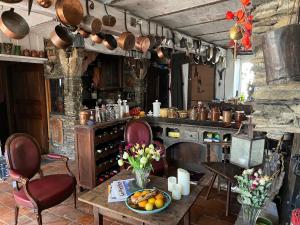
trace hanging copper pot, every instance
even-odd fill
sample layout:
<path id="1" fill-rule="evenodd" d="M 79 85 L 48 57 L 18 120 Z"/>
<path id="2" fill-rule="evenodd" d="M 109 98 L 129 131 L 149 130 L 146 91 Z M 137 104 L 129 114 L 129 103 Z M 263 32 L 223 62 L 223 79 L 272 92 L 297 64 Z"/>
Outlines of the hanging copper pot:
<path id="1" fill-rule="evenodd" d="M 65 25 L 78 26 L 82 20 L 84 14 L 82 5 L 80 1 L 81 0 L 57 0 L 55 6 L 57 16 L 61 22 Z"/>
<path id="2" fill-rule="evenodd" d="M 101 33 L 97 34 L 93 34 L 91 35 L 91 39 L 94 43 L 101 44 L 105 38 L 103 34 Z"/>
<path id="3" fill-rule="evenodd" d="M 116 49 L 118 45 L 117 46 L 117 42 L 116 39 L 112 36 L 114 35 L 106 34 L 104 36 L 103 45 L 110 50 L 112 50 Z"/>
<path id="4" fill-rule="evenodd" d="M 124 21 L 125 29 L 126 31 L 122 33 L 119 37 L 117 43 L 118 41 L 118 46 L 122 49 L 126 51 L 129 51 L 133 49 L 135 45 L 135 37 L 132 33 L 128 31 L 127 26 L 127 21 L 126 10 L 124 13 Z"/>
<path id="5" fill-rule="evenodd" d="M 142 32 L 141 23 L 140 25 L 140 35 L 136 40 L 135 46 L 137 50 L 142 51 L 143 53 L 147 52 L 150 46 L 150 40 L 147 36 L 143 36 Z"/>
<path id="6" fill-rule="evenodd" d="M 56 29 L 51 33 L 51 35 L 50 39 L 55 46 L 60 49 L 64 49 L 69 47 L 72 45 L 72 41 L 73 41 L 71 36 L 67 28 L 64 27 L 60 25 L 58 25 L 54 28 Z"/>
<path id="7" fill-rule="evenodd" d="M 162 47 L 159 47 L 159 49 L 158 47 L 156 51 L 159 58 L 162 59 L 168 56 L 167 49 Z"/>
<path id="8" fill-rule="evenodd" d="M 110 15 L 109 14 L 107 10 L 106 4 L 104 4 L 104 8 L 105 8 L 106 15 L 102 17 L 102 21 L 103 25 L 107 26 L 114 27 L 116 23 L 116 18 L 114 16 Z"/>
<path id="9" fill-rule="evenodd" d="M 89 10 L 88 0 L 86 0 L 86 9 L 87 15 L 83 17 L 83 18 L 79 26 L 80 28 L 86 32 L 93 34 L 95 34 L 100 33 L 102 28 L 102 24 L 101 20 L 95 17 L 90 15 Z"/>
<path id="10" fill-rule="evenodd" d="M 5 11 L 3 12 L 0 19 L 0 29 L 7 37 L 15 39 L 21 39 L 25 37 L 30 31 L 29 25 L 28 25 L 26 21 L 23 17 L 16 13 L 15 13 L 13 8 L 9 9 L 11 10 Z"/>
<path id="11" fill-rule="evenodd" d="M 52 4 L 53 3 L 52 0 L 37 0 L 37 2 L 41 7 L 45 8 L 49 8 Z"/>
<path id="12" fill-rule="evenodd" d="M 79 27 L 78 32 L 83 38 L 88 38 L 90 35 L 91 34 L 87 32 L 80 28 Z"/>

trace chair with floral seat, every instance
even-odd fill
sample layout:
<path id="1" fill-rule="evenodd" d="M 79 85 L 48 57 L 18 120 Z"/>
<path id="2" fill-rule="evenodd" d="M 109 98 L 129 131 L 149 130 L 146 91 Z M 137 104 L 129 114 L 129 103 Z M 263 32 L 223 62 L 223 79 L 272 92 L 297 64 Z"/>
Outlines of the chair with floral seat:
<path id="1" fill-rule="evenodd" d="M 148 145 L 153 144 L 155 147 L 160 153 L 161 158 L 159 161 L 155 161 L 155 160 L 152 162 L 153 170 L 152 174 L 155 175 L 163 176 L 167 176 L 168 168 L 168 166 L 166 158 L 166 151 L 164 146 L 161 142 L 154 140 L 153 139 L 152 130 L 149 124 L 144 120 L 133 120 L 129 122 L 126 125 L 124 133 L 124 137 L 125 145 L 128 146 L 138 144 L 142 145 L 143 144 Z M 123 144 L 120 149 L 121 156 L 125 146 Z"/>
<path id="2" fill-rule="evenodd" d="M 14 182 L 14 193 L 13 193 L 16 205 L 15 208 L 15 224 L 18 224 L 18 219 L 19 207 L 21 206 L 30 208 L 34 210 L 36 214 L 38 225 L 42 225 L 42 219 L 41 212 L 46 209 L 50 208 L 59 204 L 65 200 L 73 194 L 74 194 L 74 199 L 75 207 L 76 209 L 76 179 L 69 169 L 68 164 L 68 158 L 64 156 L 56 154 L 48 154 L 47 157 L 53 160 L 61 160 L 65 162 L 68 174 L 57 174 L 44 176 L 41 167 L 41 155 L 40 147 L 36 140 L 30 135 L 22 133 L 17 133 L 8 138 L 5 145 L 6 157 L 9 168 L 9 173 Z M 37 174 L 39 174 L 39 178 L 32 178 Z"/>

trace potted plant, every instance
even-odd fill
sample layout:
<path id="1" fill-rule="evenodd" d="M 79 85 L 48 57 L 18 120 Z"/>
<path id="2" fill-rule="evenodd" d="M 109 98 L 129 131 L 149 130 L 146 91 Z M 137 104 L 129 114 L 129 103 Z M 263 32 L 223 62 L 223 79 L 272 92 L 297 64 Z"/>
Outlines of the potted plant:
<path id="1" fill-rule="evenodd" d="M 244 224 L 251 225 L 255 225 L 257 219 L 269 196 L 269 192 L 271 187 L 271 178 L 267 176 L 264 176 L 262 169 L 256 170 L 252 169 L 248 169 L 243 171 L 242 175 L 234 177 L 238 180 L 239 194 L 238 200 L 242 207 L 243 216 Z"/>
<path id="2" fill-rule="evenodd" d="M 160 159 L 160 154 L 158 150 L 156 150 L 153 144 L 150 144 L 149 146 L 137 144 L 133 145 L 135 146 L 129 145 L 127 145 L 123 154 L 122 159 L 119 159 L 118 162 L 119 166 L 123 166 L 125 162 L 126 163 L 127 163 L 131 166 L 128 168 L 132 168 L 135 175 L 137 185 L 141 188 L 145 188 L 148 178 L 148 177 L 150 173 L 153 168 L 152 165 L 152 161 L 154 160 L 159 161 Z"/>

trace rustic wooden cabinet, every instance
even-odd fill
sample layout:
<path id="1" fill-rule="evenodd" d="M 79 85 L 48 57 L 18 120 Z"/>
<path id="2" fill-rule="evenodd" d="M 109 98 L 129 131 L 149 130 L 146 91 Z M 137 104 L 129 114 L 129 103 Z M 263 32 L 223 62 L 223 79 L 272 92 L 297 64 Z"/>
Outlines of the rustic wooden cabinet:
<path id="1" fill-rule="evenodd" d="M 123 140 L 124 134 L 124 129 L 125 125 L 129 119 L 127 118 L 122 119 L 110 122 L 98 123 L 92 126 L 83 125 L 79 125 L 75 127 L 75 143 L 76 147 L 77 175 L 78 183 L 79 187 L 89 189 L 93 188 L 99 184 L 99 176 L 105 172 L 109 171 L 114 168 L 117 168 L 117 158 L 119 146 L 120 142 Z"/>

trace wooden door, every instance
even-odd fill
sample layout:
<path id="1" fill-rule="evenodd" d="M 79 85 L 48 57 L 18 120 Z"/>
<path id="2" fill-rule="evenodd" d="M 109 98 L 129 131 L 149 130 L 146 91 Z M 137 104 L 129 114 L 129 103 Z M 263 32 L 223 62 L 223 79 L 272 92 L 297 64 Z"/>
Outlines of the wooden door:
<path id="1" fill-rule="evenodd" d="M 11 97 L 11 108 L 13 124 L 13 128 L 14 132 L 22 132 L 27 133 L 31 135 L 36 138 L 40 145 L 42 150 L 42 154 L 48 153 L 48 144 L 47 113 L 45 89 L 45 82 L 43 72 L 43 66 L 36 64 L 15 64 L 8 67 L 9 86 Z"/>

